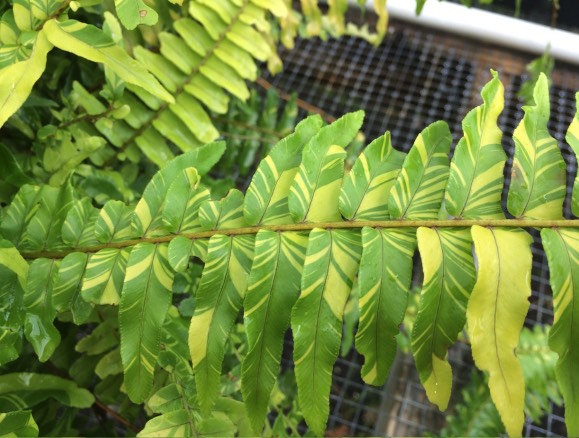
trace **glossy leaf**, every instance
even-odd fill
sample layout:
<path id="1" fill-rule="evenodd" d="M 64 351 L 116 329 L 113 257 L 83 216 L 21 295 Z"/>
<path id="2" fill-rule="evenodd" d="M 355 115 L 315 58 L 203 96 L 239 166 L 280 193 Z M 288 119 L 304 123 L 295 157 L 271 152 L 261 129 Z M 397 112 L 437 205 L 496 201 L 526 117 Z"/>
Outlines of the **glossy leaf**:
<path id="1" fill-rule="evenodd" d="M 542 229 L 541 234 L 542 240 L 548 260 L 550 273 L 550 279 L 554 296 L 554 323 L 549 335 L 549 347 L 559 355 L 556 367 L 556 378 L 565 403 L 565 421 L 569 437 L 579 435 L 579 418 L 575 414 L 579 409 L 579 374 L 577 366 L 579 359 L 579 346 L 576 335 L 579 331 L 579 321 L 576 316 L 579 312 L 579 235 L 576 230 L 558 229 Z"/>
<path id="2" fill-rule="evenodd" d="M 33 407 L 45 400 L 51 398 L 66 406 L 81 408 L 88 408 L 94 403 L 94 397 L 88 390 L 79 387 L 72 381 L 55 376 L 46 374 L 24 373 L 7 373 L 0 376 L 0 411 L 4 412 L 18 410 Z"/>
<path id="3" fill-rule="evenodd" d="M 366 383 L 379 386 L 385 383 L 396 354 L 397 346 L 395 337 L 403 320 L 407 304 L 407 298 L 412 272 L 412 259 L 416 245 L 416 238 L 413 230 L 389 230 L 364 227 L 362 231 L 362 253 L 358 278 L 360 315 L 355 344 L 357 349 L 365 358 L 361 373 L 362 377 Z"/>
<path id="4" fill-rule="evenodd" d="M 103 63 L 123 80 L 128 83 L 141 87 L 155 96 L 168 102 L 174 102 L 173 98 L 146 69 L 144 65 L 129 56 L 125 50 L 116 45 L 108 35 L 96 27 L 74 20 L 58 21 L 54 19 L 46 21 L 43 28 L 49 41 L 55 46 L 62 50 L 70 52 L 94 62 Z"/>
<path id="5" fill-rule="evenodd" d="M 81 294 L 83 299 L 90 303 L 118 305 L 120 302 L 121 292 L 125 275 L 127 262 L 132 248 L 119 249 L 109 248 L 105 248 L 90 256 L 88 261 L 83 279 Z"/>
<path id="6" fill-rule="evenodd" d="M 386 133 L 369 144 L 355 162 L 353 168 L 346 178 L 341 191 L 339 200 L 341 213 L 347 220 L 385 220 L 389 219 L 388 208 L 388 195 L 401 169 L 405 154 L 392 148 L 390 133 Z"/>
<path id="7" fill-rule="evenodd" d="M 259 433 L 263 427 L 272 390 L 276 381 L 279 371 L 285 333 L 290 326 L 291 308 L 299 296 L 301 277 L 308 239 L 305 233 L 277 233 L 272 231 L 262 230 L 256 235 L 254 260 L 248 282 L 248 288 L 244 303 L 244 320 L 248 342 L 248 351 L 242 365 L 242 392 L 254 432 Z"/>
<path id="8" fill-rule="evenodd" d="M 24 334 L 33 347 L 35 352 L 41 362 L 47 361 L 52 355 L 59 344 L 61 339 L 60 333 L 53 323 L 56 313 L 52 301 L 52 290 L 58 274 L 58 264 L 57 260 L 39 258 L 32 262 L 28 271 L 27 284 L 24 297 L 24 304 L 26 308 L 26 315 L 24 327 Z"/>
<path id="9" fill-rule="evenodd" d="M 556 141 L 549 133 L 547 127 L 550 111 L 548 81 L 545 75 L 541 74 L 535 87 L 534 96 L 535 105 L 522 107 L 525 112 L 523 119 L 514 131 L 515 151 L 507 203 L 507 207 L 510 213 L 516 217 L 531 219 L 562 219 L 562 210 L 566 191 L 565 187 L 566 181 L 565 163 L 562 157 Z"/>
<path id="10" fill-rule="evenodd" d="M 32 415 L 32 411 L 24 411 L 20 410 L 6 413 L 0 413 L 0 437 L 7 437 L 11 436 L 18 437 L 37 437 L 39 432 L 38 427 Z"/>
<path id="11" fill-rule="evenodd" d="M 83 253 L 70 253 L 62 260 L 54 286 L 52 294 L 52 300 L 54 308 L 57 312 L 71 311 L 74 323 L 78 325 L 85 323 L 88 319 L 93 310 L 93 306 L 84 300 L 81 294 L 83 275 L 87 266 L 88 259 L 88 255 Z"/>
<path id="12" fill-rule="evenodd" d="M 445 206 L 450 216 L 457 218 L 474 219 L 499 219 L 504 218 L 501 205 L 501 198 L 504 179 L 503 172 L 506 156 L 501 143 L 502 133 L 497 124 L 498 118 L 504 107 L 504 88 L 495 71 L 491 71 L 493 78 L 482 90 L 483 104 L 470 111 L 462 122 L 464 135 L 456 146 L 451 164 L 450 172 L 445 199 Z"/>
<path id="13" fill-rule="evenodd" d="M 167 244 L 140 243 L 132 249 L 127 263 L 126 272 L 119 309 L 119 320 L 121 339 L 121 355 L 124 369 L 125 383 L 129 397 L 136 403 L 144 401 L 152 389 L 154 371 L 160 347 L 161 326 L 171 303 L 171 297 L 173 278 L 173 272 L 168 265 L 167 256 Z"/>
<path id="14" fill-rule="evenodd" d="M 455 342 L 466 321 L 466 309 L 469 297 L 475 282 L 475 269 L 472 256 L 472 243 L 469 229 L 433 229 L 421 227 L 417 230 L 418 246 L 421 256 L 424 273 L 424 280 L 418 312 L 412 331 L 412 348 L 416 366 L 429 400 L 438 406 L 441 411 L 446 410 L 450 398 L 452 383 L 452 371 L 446 357 L 448 350 Z"/>
<path id="15" fill-rule="evenodd" d="M 531 294 L 530 285 L 530 276 L 532 260 L 530 246 L 532 239 L 525 231 L 518 229 L 485 228 L 475 225 L 471 230 L 478 268 L 477 279 L 468 304 L 467 311 L 468 334 L 471 342 L 473 357 L 478 368 L 489 373 L 489 385 L 492 399 L 510 436 L 519 436 L 522 432 L 524 420 L 524 400 L 525 384 L 520 364 L 514 353 L 529 305 L 528 298 Z"/>
<path id="16" fill-rule="evenodd" d="M 338 209 L 338 199 L 344 170 L 343 165 L 346 154 L 344 149 L 356 135 L 361 126 L 364 114 L 361 110 L 344 116 L 332 124 L 321 129 L 308 143 L 303 149 L 302 158 L 302 163 L 291 187 L 288 197 L 288 204 L 291 216 L 294 222 L 320 222 L 340 220 L 340 213 Z"/>
<path id="17" fill-rule="evenodd" d="M 329 413 L 329 397 L 333 366 L 339 352 L 342 333 L 342 324 L 343 312 L 359 265 L 361 249 L 359 232 L 344 230 L 325 230 L 316 228 L 311 231 L 301 284 L 301 294 L 292 311 L 291 324 L 294 340 L 294 361 L 300 406 L 308 425 L 315 434 L 321 436 L 324 432 Z"/>
<path id="18" fill-rule="evenodd" d="M 41 31 L 36 33 L 36 38 L 29 58 L 15 63 L 0 70 L 0 128 L 4 125 L 6 121 L 11 116 L 21 107 L 30 94 L 34 85 L 45 70 L 47 55 L 53 46 L 49 41 L 45 32 Z"/>
<path id="19" fill-rule="evenodd" d="M 290 186 L 298 170 L 301 161 L 300 153 L 305 145 L 321 127 L 323 122 L 320 116 L 310 116 L 296 126 L 294 133 L 283 139 L 273 147 L 269 155 L 261 161 L 254 175 L 246 193 L 243 212 L 248 223 L 253 226 L 263 224 L 276 224 L 291 223 L 288 207 L 288 194 Z"/>
<path id="20" fill-rule="evenodd" d="M 448 126 L 445 122 L 439 121 L 430 125 L 419 134 L 412 148 L 406 157 L 401 171 L 391 192 L 388 200 L 389 212 L 393 219 L 411 219 L 416 220 L 437 218 L 449 174 L 449 160 L 448 155 L 452 138 Z"/>
<path id="21" fill-rule="evenodd" d="M 203 413 L 208 414 L 218 394 L 220 373 L 225 351 L 225 344 L 241 307 L 247 286 L 247 282 L 253 254 L 254 236 L 240 236 L 232 237 L 216 235 L 210 239 L 205 268 L 197 291 L 195 312 L 191 320 L 189 335 L 189 345 L 194 368 L 198 402 Z"/>

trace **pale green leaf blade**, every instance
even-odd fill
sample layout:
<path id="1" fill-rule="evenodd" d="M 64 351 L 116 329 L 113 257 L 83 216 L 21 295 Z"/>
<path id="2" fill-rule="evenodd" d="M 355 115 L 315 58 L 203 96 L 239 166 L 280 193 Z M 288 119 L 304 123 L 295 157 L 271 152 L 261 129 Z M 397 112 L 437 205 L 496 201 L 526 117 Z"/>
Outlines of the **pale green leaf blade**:
<path id="1" fill-rule="evenodd" d="M 83 299 L 90 303 L 103 305 L 107 304 L 112 305 L 118 305 L 120 302 L 121 293 L 125 276 L 127 262 L 132 248 L 117 249 L 113 248 L 105 248 L 90 256 L 87 265 L 82 284 L 81 294 Z"/>
<path id="2" fill-rule="evenodd" d="M 388 202 L 390 216 L 395 219 L 410 219 L 415 220 L 436 219 L 442 202 L 449 172 L 449 160 L 448 155 L 452 138 L 448 126 L 445 122 L 439 121 L 430 125 L 419 134 L 412 148 L 406 157 L 402 169 L 390 194 Z"/>
<path id="3" fill-rule="evenodd" d="M 120 348 L 115 348 L 104 355 L 98 362 L 95 367 L 95 373 L 100 379 L 104 379 L 109 376 L 114 376 L 119 375 L 123 373 L 122 358 L 121 360 Z"/>
<path id="4" fill-rule="evenodd" d="M 193 242 L 192 240 L 182 236 L 177 236 L 169 242 L 168 253 L 168 260 L 171 267 L 175 272 L 185 272 L 188 266 L 192 254 Z"/>
<path id="5" fill-rule="evenodd" d="M 117 15 L 124 26 L 125 27 L 130 30 L 134 29 L 139 25 L 146 25 L 151 26 L 157 23 L 158 15 L 156 11 L 148 6 L 143 0 L 115 0 L 115 4 Z"/>
<path id="6" fill-rule="evenodd" d="M 464 135 L 456 146 L 451 164 L 450 173 L 445 196 L 445 207 L 451 217 L 470 219 L 500 219 L 505 217 L 501 205 L 502 192 L 504 180 L 503 170 L 506 159 L 506 155 L 501 143 L 502 133 L 497 123 L 498 118 L 504 107 L 504 88 L 495 71 L 491 71 L 493 79 L 484 86 L 481 93 L 483 104 L 475 108 L 468 113 L 462 123 Z"/>
<path id="7" fill-rule="evenodd" d="M 27 288 L 25 289 L 24 302 L 26 309 L 26 314 L 24 328 L 24 334 L 33 347 L 41 362 L 47 361 L 54 352 L 61 339 L 60 333 L 53 323 L 56 313 L 52 303 L 52 290 L 58 271 L 58 261 L 40 258 L 32 262 L 28 271 Z"/>
<path id="8" fill-rule="evenodd" d="M 292 310 L 291 325 L 294 338 L 294 361 L 300 407 L 308 425 L 316 435 L 323 436 L 329 413 L 329 396 L 334 363 L 339 353 L 342 330 L 343 313 L 359 264 L 361 252 L 360 237 L 358 231 L 342 230 L 327 230 L 315 228 L 311 231 L 302 278 L 301 294 Z"/>
<path id="9" fill-rule="evenodd" d="M 186 409 L 181 409 L 166 413 L 151 419 L 146 423 L 144 428 L 138 433 L 137 437 L 185 437 L 194 436 L 195 427 L 193 421 Z"/>
<path id="10" fill-rule="evenodd" d="M 0 234 L 9 240 L 15 245 L 20 247 L 23 233 L 30 219 L 38 208 L 40 204 L 36 201 L 39 197 L 40 187 L 32 185 L 23 185 L 17 193 L 12 202 L 7 208 L 0 224 Z"/>
<path id="11" fill-rule="evenodd" d="M 526 114 L 515 130 L 513 136 L 515 147 L 511 179 L 507 201 L 507 207 L 510 213 L 517 218 L 534 219 L 561 219 L 564 199 L 566 192 L 566 174 L 565 163 L 563 159 L 556 140 L 549 134 L 547 126 L 549 120 L 550 110 L 548 81 L 545 75 L 541 74 L 536 84 L 533 96 L 536 105 L 522 107 Z"/>
<path id="12" fill-rule="evenodd" d="M 568 129 L 566 136 L 566 141 L 571 147 L 576 157 L 579 157 L 579 91 L 576 96 L 576 106 L 577 110 L 575 115 Z M 572 211 L 575 216 L 579 216 L 579 176 L 576 176 L 573 186 L 572 199 Z"/>
<path id="13" fill-rule="evenodd" d="M 2 316 L 2 323 L 0 327 L 0 365 L 13 361 L 19 356 L 22 344 L 21 333 L 21 329 L 25 319 L 25 311 L 23 303 L 23 298 L 29 266 L 12 244 L 5 240 L 0 240 L 0 283 L 2 286 L 0 289 L 0 313 Z"/>
<path id="14" fill-rule="evenodd" d="M 297 125 L 294 133 L 284 138 L 273 147 L 269 155 L 261 161 L 253 177 L 245 196 L 244 207 L 244 215 L 249 225 L 267 225 L 292 223 L 288 208 L 288 197 L 290 186 L 299 167 L 301 160 L 301 152 L 304 146 L 316 133 L 321 128 L 323 121 L 319 115 L 309 117 Z"/>
<path id="15" fill-rule="evenodd" d="M 389 219 L 388 208 L 388 195 L 401 169 L 405 154 L 392 148 L 390 133 L 386 133 L 369 144 L 355 162 L 352 169 L 346 178 L 342 187 L 339 200 L 340 211 L 347 220 L 385 220 Z"/>
<path id="16" fill-rule="evenodd" d="M 32 411 L 13 411 L 15 412 L 0 413 L 0 437 L 37 437 L 39 432 L 38 427 L 32 415 Z"/>
<path id="17" fill-rule="evenodd" d="M 174 102 L 173 96 L 165 90 L 152 74 L 148 72 L 144 65 L 129 56 L 125 50 L 115 44 L 109 36 L 97 27 L 74 20 L 59 21 L 52 19 L 45 23 L 43 29 L 49 41 L 61 50 L 70 52 L 94 62 L 103 63 L 122 79 L 128 83 L 139 86 L 153 95 L 167 102 Z"/>
<path id="18" fill-rule="evenodd" d="M 136 233 L 140 236 L 145 236 L 151 230 L 157 221 L 162 223 L 161 216 L 161 210 L 167 191 L 172 183 L 185 168 L 194 167 L 200 176 L 207 173 L 219 159 L 225 150 L 225 142 L 214 142 L 193 150 L 179 156 L 170 162 L 158 172 L 153 177 L 145 189 L 142 197 L 135 209 L 133 220 L 133 227 Z"/>
<path id="19" fill-rule="evenodd" d="M 62 227 L 62 239 L 64 243 L 73 248 L 86 247 L 99 244 L 95 237 L 95 224 L 99 214 L 99 210 L 92 206 L 90 198 L 84 198 L 75 202 L 68 212 Z"/>
<path id="20" fill-rule="evenodd" d="M 21 372 L 23 373 L 8 373 L 0 376 L 0 411 L 4 412 L 18 410 L 24 408 L 30 408 L 47 399 L 52 398 L 64 405 L 79 408 L 88 408 L 94 403 L 94 397 L 88 390 L 81 388 L 73 381 L 52 375 L 31 373 Z"/>
<path id="21" fill-rule="evenodd" d="M 243 362 L 241 387 L 248 414 L 254 431 L 259 434 L 263 427 L 271 394 L 279 372 L 284 336 L 290 325 L 291 309 L 299 294 L 301 277 L 308 241 L 307 234 L 291 232 L 279 233 L 262 229 L 256 236 L 254 260 L 248 282 L 248 288 L 244 303 L 244 319 L 248 344 L 248 352 Z"/>
<path id="22" fill-rule="evenodd" d="M 37 195 L 34 215 L 30 217 L 22 237 L 22 247 L 31 250 L 41 250 L 45 249 L 49 250 L 64 249 L 66 246 L 62 240 L 61 230 L 68 213 L 74 202 L 73 193 L 70 181 L 59 188 L 47 186 L 42 186 Z"/>
<path id="23" fill-rule="evenodd" d="M 565 408 L 565 420 L 568 436 L 579 436 L 579 418 L 576 414 L 579 410 L 579 369 L 577 365 L 579 361 L 579 345 L 576 340 L 579 332 L 579 283 L 579 234 L 576 230 L 568 229 L 552 229 L 544 228 L 541 232 L 542 242 L 548 259 L 550 274 L 550 281 L 553 289 L 554 299 L 554 322 L 549 335 L 549 347 L 559 355 L 556 367 L 556 376 L 559 388 L 563 396 Z"/>
<path id="24" fill-rule="evenodd" d="M 243 213 L 243 193 L 236 189 L 232 189 L 223 199 L 216 201 L 206 200 L 200 205 L 199 214 L 199 219 L 202 229 L 207 230 L 228 229 L 241 228 L 247 226 Z"/>
<path id="25" fill-rule="evenodd" d="M 330 125 L 323 128 L 308 143 L 304 148 L 302 154 L 302 163 L 291 187 L 288 197 L 288 204 L 291 217 L 295 223 L 337 221 L 341 219 L 338 202 L 344 169 L 343 165 L 346 154 L 344 149 L 356 135 L 362 124 L 365 112 L 359 111 L 347 114 Z"/>
<path id="26" fill-rule="evenodd" d="M 41 31 L 37 33 L 33 48 L 29 58 L 11 65 L 0 70 L 0 127 L 21 107 L 30 94 L 34 85 L 46 68 L 46 61 L 48 52 L 52 49 L 52 45 L 48 40 L 44 31 Z"/>
<path id="27" fill-rule="evenodd" d="M 531 295 L 530 282 L 532 259 L 530 248 L 532 238 L 525 231 L 518 229 L 485 228 L 475 225 L 471 231 L 474 244 L 477 263 L 477 279 L 467 307 L 467 325 L 474 361 L 478 368 L 489 373 L 489 385 L 492 399 L 510 436 L 521 436 L 524 420 L 524 399 L 525 385 L 520 363 L 514 353 L 529 305 L 528 297 Z"/>
<path id="28" fill-rule="evenodd" d="M 94 233 L 97 240 L 102 243 L 108 243 L 128 240 L 134 237 L 131 224 L 134 209 L 120 201 L 114 200 L 109 200 L 100 211 L 95 223 Z"/>
<path id="29" fill-rule="evenodd" d="M 84 300 L 81 295 L 82 283 L 82 279 L 86 269 L 89 256 L 85 253 L 71 253 L 64 257 L 60 265 L 57 278 L 53 288 L 52 299 L 54 309 L 58 312 L 71 311 L 73 318 L 73 322 L 78 325 L 85 323 L 91 314 L 93 309 L 92 305 Z"/>
<path id="30" fill-rule="evenodd" d="M 455 342 L 466 321 L 466 309 L 469 297 L 475 282 L 475 269 L 472 254 L 472 242 L 469 229 L 441 229 L 420 227 L 417 231 L 417 239 L 424 272 L 424 282 L 420 297 L 417 316 L 412 330 L 412 347 L 415 363 L 429 400 L 438 406 L 441 411 L 446 410 L 451 393 L 452 381 L 452 370 L 446 358 L 448 350 Z"/>
<path id="31" fill-rule="evenodd" d="M 207 188 L 199 184 L 199 178 L 195 168 L 187 168 L 176 178 L 168 189 L 166 198 L 162 213 L 163 221 L 168 231 L 175 234 L 190 233 L 202 230 L 198 218 L 200 205 L 204 202 L 210 200 L 210 193 Z"/>
<path id="32" fill-rule="evenodd" d="M 221 368 L 228 336 L 241 307 L 245 293 L 253 255 L 254 236 L 238 236 L 234 237 L 215 235 L 210 240 L 206 262 L 199 287 L 196 294 L 196 305 L 189 332 L 189 344 L 195 375 L 198 401 L 203 413 L 208 414 L 218 394 Z"/>
<path id="33" fill-rule="evenodd" d="M 116 318 L 106 319 L 101 323 L 89 334 L 78 341 L 75 347 L 75 351 L 89 355 L 99 355 L 108 351 L 118 345 L 118 338 L 115 333 L 118 331 L 118 323 Z M 115 335 L 111 337 L 111 333 L 114 333 Z"/>
<path id="34" fill-rule="evenodd" d="M 137 403 L 144 401 L 152 389 L 154 371 L 160 347 L 161 326 L 171 303 L 173 272 L 170 268 L 167 259 L 168 254 L 167 244 L 140 243 L 132 249 L 127 263 L 126 274 L 122 292 L 119 310 L 119 320 L 121 339 L 121 353 L 125 378 L 124 382 L 130 399 Z"/>
<path id="35" fill-rule="evenodd" d="M 356 348 L 365 358 L 361 373 L 362 377 L 366 383 L 379 386 L 385 383 L 397 350 L 396 336 L 403 320 L 407 304 L 407 296 L 412 274 L 412 258 L 417 244 L 414 230 L 388 230 L 365 227 L 362 230 L 362 253 L 358 280 L 360 317 L 356 337 Z"/>

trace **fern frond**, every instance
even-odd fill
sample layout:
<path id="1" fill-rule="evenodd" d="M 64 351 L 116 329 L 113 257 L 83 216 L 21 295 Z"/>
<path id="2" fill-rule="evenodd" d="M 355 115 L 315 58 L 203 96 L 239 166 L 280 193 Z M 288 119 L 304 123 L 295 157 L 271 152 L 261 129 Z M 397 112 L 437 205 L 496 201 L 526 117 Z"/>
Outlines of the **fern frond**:
<path id="1" fill-rule="evenodd" d="M 12 360 L 20 348 L 12 333 L 24 333 L 42 361 L 49 358 L 60 341 L 52 323 L 56 316 L 68 311 L 78 325 L 90 319 L 93 305 L 119 303 L 120 352 L 113 346 L 100 368 L 103 374 L 121 358 L 127 394 L 136 403 L 150 399 L 158 363 L 177 371 L 195 385 L 196 419 L 212 431 L 221 405 L 218 389 L 227 340 L 240 311 L 243 307 L 249 348 L 242 367 L 242 389 L 254 433 L 261 430 L 280 362 L 282 340 L 289 324 L 292 328 L 298 395 L 305 419 L 314 432 L 322 435 L 327 421 L 332 368 L 339 352 L 344 310 L 357 275 L 361 318 L 355 346 L 366 356 L 362 375 L 368 383 L 379 384 L 386 378 L 394 353 L 394 338 L 405 313 L 413 252 L 417 245 L 423 262 L 425 278 L 412 335 L 412 350 L 429 398 L 444 409 L 450 396 L 451 371 L 445 355 L 468 318 L 468 330 L 476 365 L 489 373 L 490 396 L 511 436 L 522 431 L 525 393 L 521 359 L 514 354 L 529 304 L 531 255 L 529 234 L 520 227 L 542 227 L 551 268 L 556 310 L 551 345 L 560 355 L 556 379 L 571 389 L 561 391 L 571 413 L 577 397 L 571 383 L 579 378 L 572 360 L 577 350 L 573 313 L 579 291 L 573 282 L 577 220 L 560 220 L 563 188 L 541 175 L 545 172 L 560 172 L 558 160 L 544 161 L 542 153 L 559 156 L 542 128 L 548 88 L 540 80 L 535 90 L 535 102 L 517 129 L 516 176 L 528 184 L 512 184 L 509 199 L 524 200 L 520 219 L 497 219 L 502 163 L 497 147 L 496 117 L 501 107 L 502 86 L 495 75 L 483 93 L 484 104 L 469 113 L 489 129 L 482 132 L 465 129 L 465 140 L 453 159 L 454 171 L 449 166 L 450 133 L 445 122 L 435 122 L 420 133 L 407 156 L 391 150 L 388 134 L 369 145 L 344 179 L 345 149 L 361 127 L 363 112 L 350 113 L 324 128 L 318 115 L 303 120 L 291 135 L 281 140 L 259 165 L 246 195 L 235 189 L 222 199 L 213 200 L 202 179 L 225 151 L 223 143 L 210 143 L 176 157 L 153 177 L 134 208 L 113 200 L 98 210 L 76 196 L 68 182 L 60 188 L 23 185 L 0 224 L 0 232 L 6 240 L 0 246 L 0 281 L 22 297 L 24 302 L 7 304 L 12 320 L 1 330 L 9 351 L 1 360 Z M 176 275 L 188 274 L 192 255 L 205 262 L 190 325 L 178 332 L 189 339 L 178 346 L 166 327 Z M 148 431 L 168 431 L 192 422 L 186 407 L 165 413 L 150 422 Z M 192 364 L 175 359 L 181 354 L 167 353 L 167 343 L 178 349 L 188 343 Z M 488 162 L 462 161 L 484 150 L 496 151 Z M 443 200 L 449 200 L 464 219 L 449 218 Z M 451 174 L 472 184 L 446 186 Z M 567 422 L 572 433 L 576 425 L 571 417 Z M 34 329 L 43 330 L 42 344 Z M 545 198 L 551 207 L 543 209 Z"/>

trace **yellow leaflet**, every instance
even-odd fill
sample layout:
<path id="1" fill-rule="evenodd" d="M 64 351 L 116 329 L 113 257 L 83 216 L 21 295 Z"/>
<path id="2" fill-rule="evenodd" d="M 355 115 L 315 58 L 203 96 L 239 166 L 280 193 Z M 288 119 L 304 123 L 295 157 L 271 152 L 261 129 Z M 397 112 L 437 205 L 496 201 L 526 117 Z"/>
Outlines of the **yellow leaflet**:
<path id="1" fill-rule="evenodd" d="M 492 399 L 500 414 L 509 436 L 521 436 L 524 420 L 524 400 L 525 386 L 521 366 L 514 352 L 519 341 L 519 337 L 529 305 L 528 298 L 531 294 L 530 277 L 532 262 L 530 247 L 532 239 L 525 231 L 518 229 L 485 228 L 475 225 L 471 231 L 478 263 L 477 280 L 467 308 L 468 333 L 471 341 L 473 357 L 478 368 L 489 373 L 489 385 Z"/>

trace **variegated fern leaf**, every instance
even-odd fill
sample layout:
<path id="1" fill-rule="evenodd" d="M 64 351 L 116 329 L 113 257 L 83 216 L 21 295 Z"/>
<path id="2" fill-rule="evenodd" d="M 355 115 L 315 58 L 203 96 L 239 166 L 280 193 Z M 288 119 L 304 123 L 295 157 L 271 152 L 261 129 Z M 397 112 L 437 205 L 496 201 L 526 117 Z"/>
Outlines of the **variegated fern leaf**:
<path id="1" fill-rule="evenodd" d="M 503 85 L 494 71 L 492 79 L 482 90 L 483 104 L 469 112 L 463 123 L 464 134 L 450 163 L 451 134 L 445 122 L 436 122 L 421 131 L 408 155 L 393 149 L 389 132 L 369 144 L 346 175 L 344 169 L 345 149 L 362 126 L 363 112 L 350 113 L 326 127 L 318 115 L 305 119 L 260 162 L 245 196 L 235 189 L 221 200 L 213 199 L 202 178 L 225 152 L 221 141 L 192 149 L 171 161 L 154 176 L 136 206 L 110 200 L 100 211 L 83 198 L 78 200 L 69 182 L 59 187 L 23 185 L 0 222 L 0 275 L 5 318 L 0 332 L 2 364 L 18 357 L 22 332 L 42 362 L 50 358 L 61 339 L 53 321 L 66 315 L 76 324 L 84 324 L 98 309 L 119 305 L 120 344 L 99 367 L 101 374 L 124 372 L 124 387 L 133 403 L 146 401 L 152 411 L 162 414 L 149 422 L 142 434 L 225 433 L 235 427 L 249 427 L 238 405 L 227 407 L 219 396 L 220 375 L 230 333 L 242 308 L 248 343 L 241 371 L 241 388 L 252 431 L 261 431 L 279 370 L 284 333 L 291 327 L 300 407 L 312 432 L 322 436 L 328 416 L 332 370 L 340 348 L 344 309 L 354 282 L 358 282 L 360 318 L 355 344 L 366 360 L 361 375 L 368 384 L 383 385 L 396 351 L 395 337 L 404 318 L 416 247 L 422 259 L 424 282 L 410 342 L 421 380 L 431 401 L 445 410 L 451 393 L 452 371 L 446 353 L 466 324 L 476 366 L 487 373 L 491 397 L 510 436 L 521 434 L 524 418 L 525 380 L 515 351 L 529 304 L 531 259 L 530 236 L 523 228 L 540 227 L 549 262 L 555 302 L 555 319 L 549 345 L 559 356 L 556 373 L 566 407 L 569 435 L 579 434 L 578 412 L 579 319 L 572 316 L 579 311 L 579 238 L 577 221 L 562 219 L 565 168 L 560 151 L 546 129 L 549 109 L 547 78 L 541 75 L 534 91 L 534 105 L 524 107 L 525 115 L 514 135 L 516 147 L 507 207 L 515 219 L 505 219 L 500 205 L 505 161 L 497 119 L 503 107 Z M 204 263 L 189 327 L 184 326 L 171 302 L 175 279 L 192 270 L 192 257 Z M 161 388 L 153 381 L 157 367 L 173 372 L 173 380 Z M 575 149 L 579 132 L 576 118 L 567 137 Z"/>

